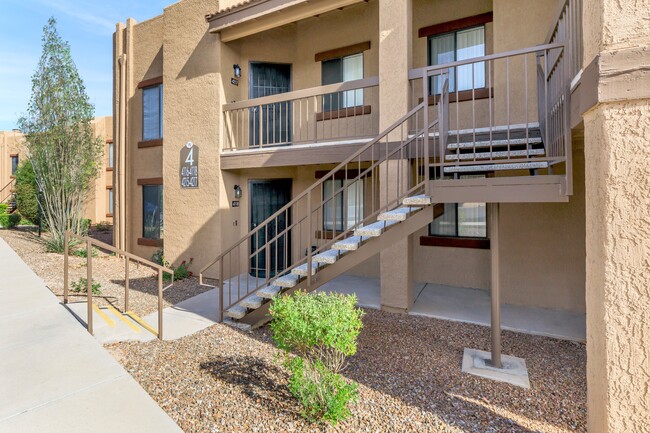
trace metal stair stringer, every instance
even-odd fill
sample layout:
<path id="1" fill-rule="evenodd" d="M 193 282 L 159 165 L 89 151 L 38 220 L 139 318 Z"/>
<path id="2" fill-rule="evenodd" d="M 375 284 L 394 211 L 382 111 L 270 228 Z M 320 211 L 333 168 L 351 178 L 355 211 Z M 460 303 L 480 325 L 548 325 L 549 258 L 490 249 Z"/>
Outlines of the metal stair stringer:
<path id="1" fill-rule="evenodd" d="M 365 242 L 356 250 L 345 255 L 334 263 L 325 267 L 314 274 L 311 278 L 311 284 L 305 279 L 293 287 L 283 292 L 283 295 L 290 294 L 298 290 L 310 292 L 316 289 L 375 255 L 396 242 L 412 234 L 431 223 L 435 217 L 442 214 L 444 210 L 444 205 L 437 204 L 426 206 L 384 232 L 379 236 L 370 239 Z M 237 322 L 249 325 L 253 328 L 261 326 L 271 320 L 268 314 L 270 302 L 266 302 L 258 308 L 246 314 Z"/>

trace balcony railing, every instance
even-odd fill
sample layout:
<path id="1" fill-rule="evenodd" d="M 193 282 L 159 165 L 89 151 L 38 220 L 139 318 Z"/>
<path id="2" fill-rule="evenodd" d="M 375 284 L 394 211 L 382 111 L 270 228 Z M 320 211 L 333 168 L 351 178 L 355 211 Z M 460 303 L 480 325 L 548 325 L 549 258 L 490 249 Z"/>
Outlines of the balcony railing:
<path id="1" fill-rule="evenodd" d="M 582 68 L 583 44 L 582 21 L 582 0 L 566 0 L 561 3 L 556 15 L 553 25 L 550 30 L 545 42 L 546 44 L 557 43 L 561 43 L 565 45 L 565 53 L 568 78 L 572 80 L 579 72 Z"/>
<path id="2" fill-rule="evenodd" d="M 296 144 L 332 142 L 348 142 L 352 140 L 370 140 L 379 133 L 378 76 L 363 79 L 305 89 L 226 104 L 223 106 L 225 130 L 225 137 L 223 151 L 258 149 Z"/>

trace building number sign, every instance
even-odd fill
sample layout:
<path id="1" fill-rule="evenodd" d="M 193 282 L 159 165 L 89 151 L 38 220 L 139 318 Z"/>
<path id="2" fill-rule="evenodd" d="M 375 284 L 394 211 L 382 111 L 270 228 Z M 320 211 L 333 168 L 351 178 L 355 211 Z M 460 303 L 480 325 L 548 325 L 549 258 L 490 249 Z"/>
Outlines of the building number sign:
<path id="1" fill-rule="evenodd" d="M 190 141 L 181 149 L 180 156 L 180 178 L 181 188 L 199 188 L 199 148 Z"/>

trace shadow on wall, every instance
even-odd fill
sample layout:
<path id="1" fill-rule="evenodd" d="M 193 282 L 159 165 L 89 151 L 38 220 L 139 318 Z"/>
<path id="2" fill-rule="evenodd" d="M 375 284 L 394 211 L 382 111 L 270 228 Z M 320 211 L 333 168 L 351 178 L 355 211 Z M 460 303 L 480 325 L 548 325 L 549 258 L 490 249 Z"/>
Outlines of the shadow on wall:
<path id="1" fill-rule="evenodd" d="M 206 31 L 184 65 L 176 78 L 184 78 L 188 80 L 210 74 L 216 73 L 218 70 L 219 64 L 217 56 L 205 55 L 212 52 L 211 48 L 216 42 L 216 38 L 217 36 Z"/>

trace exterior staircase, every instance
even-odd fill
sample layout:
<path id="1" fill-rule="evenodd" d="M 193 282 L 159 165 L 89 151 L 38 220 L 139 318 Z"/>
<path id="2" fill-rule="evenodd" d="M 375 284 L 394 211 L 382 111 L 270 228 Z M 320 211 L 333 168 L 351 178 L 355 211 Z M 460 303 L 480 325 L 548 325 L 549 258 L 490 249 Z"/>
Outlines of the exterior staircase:
<path id="1" fill-rule="evenodd" d="M 268 311 L 271 298 L 299 290 L 312 291 L 429 224 L 444 211 L 444 203 L 564 202 L 571 193 L 571 152 L 570 129 L 566 130 L 568 88 L 553 85 L 562 64 L 562 44 L 554 44 L 428 67 L 409 73 L 410 78 L 420 80 L 423 88 L 422 102 L 371 141 L 366 144 L 215 258 L 200 271 L 200 283 L 219 289 L 219 320 L 244 328 L 259 326 L 269 320 Z M 488 113 L 470 112 L 469 119 L 488 118 L 490 126 L 450 131 L 449 76 L 451 67 L 474 64 L 489 70 L 497 60 L 506 62 L 515 57 L 537 57 L 538 86 L 536 94 L 540 123 L 494 125 L 492 109 L 495 105 L 490 92 L 488 103 L 482 105 Z M 360 203 L 349 203 L 350 189 L 361 184 L 364 192 L 362 217 L 355 215 Z M 428 84 L 432 78 L 442 84 L 431 109 Z M 525 107 L 531 106 L 527 90 L 524 95 Z M 510 108 L 506 104 L 506 119 L 510 120 Z M 527 107 L 523 115 L 528 123 Z"/>

